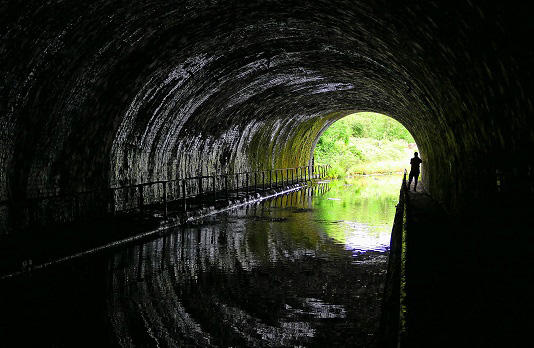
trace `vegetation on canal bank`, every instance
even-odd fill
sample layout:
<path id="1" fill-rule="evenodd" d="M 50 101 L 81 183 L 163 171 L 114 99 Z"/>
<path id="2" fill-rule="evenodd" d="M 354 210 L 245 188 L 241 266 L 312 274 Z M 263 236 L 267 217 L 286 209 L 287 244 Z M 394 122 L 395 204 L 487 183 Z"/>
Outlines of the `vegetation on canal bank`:
<path id="1" fill-rule="evenodd" d="M 402 173 L 404 169 L 409 167 L 409 160 L 417 149 L 413 137 L 399 122 L 387 116 L 375 113 L 363 112 L 349 115 L 331 125 L 321 136 L 316 146 L 314 154 L 315 164 L 327 164 L 331 165 L 330 175 L 334 177 L 344 177 L 365 174 L 381 174 Z"/>

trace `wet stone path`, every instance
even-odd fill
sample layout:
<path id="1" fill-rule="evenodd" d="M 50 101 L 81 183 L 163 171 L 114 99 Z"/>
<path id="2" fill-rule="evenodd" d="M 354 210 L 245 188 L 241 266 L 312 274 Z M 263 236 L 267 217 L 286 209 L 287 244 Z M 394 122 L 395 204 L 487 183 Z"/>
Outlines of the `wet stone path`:
<path id="1" fill-rule="evenodd" d="M 171 229 L 154 239 L 68 261 L 5 280 L 0 283 L 0 346 L 77 347 L 244 347 L 281 347 L 285 346 L 330 347 L 374 347 L 380 316 L 380 308 L 386 271 L 390 234 L 401 177 L 368 177 L 353 182 L 323 184 L 264 202 L 246 206 L 209 217 L 190 225 Z"/>

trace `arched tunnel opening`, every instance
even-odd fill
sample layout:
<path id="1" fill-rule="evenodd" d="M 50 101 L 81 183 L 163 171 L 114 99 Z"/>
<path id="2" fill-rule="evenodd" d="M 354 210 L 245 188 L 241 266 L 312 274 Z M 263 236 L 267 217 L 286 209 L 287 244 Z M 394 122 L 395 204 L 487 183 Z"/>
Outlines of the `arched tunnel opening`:
<path id="1" fill-rule="evenodd" d="M 336 178 L 351 178 L 356 175 L 379 174 L 402 174 L 409 168 L 412 156 L 419 151 L 413 137 L 403 125 L 390 116 L 369 112 L 355 112 L 348 115 L 331 124 L 328 128 L 322 130 L 313 144 L 312 157 L 312 164 L 329 165 L 329 176 Z"/>
<path id="2" fill-rule="evenodd" d="M 534 33 L 532 14 L 526 3 L 512 1 L 503 6 L 494 2 L 408 2 L 324 0 L 305 1 L 248 1 L 138 0 L 127 5 L 105 0 L 72 4 L 66 1 L 8 1 L 0 4 L 0 56 L 2 81 L 0 88 L 0 244 L 7 255 L 14 245 L 41 232 L 31 227 L 68 224 L 81 214 L 89 218 L 110 214 L 111 188 L 223 173 L 236 173 L 309 166 L 317 137 L 331 124 L 354 110 L 367 110 L 395 117 L 413 136 L 425 161 L 422 182 L 431 200 L 447 213 L 447 221 L 458 222 L 452 230 L 438 232 L 464 241 L 458 259 L 468 255 L 481 275 L 473 289 L 498 296 L 512 292 L 488 286 L 492 272 L 497 272 L 519 292 L 523 284 L 515 271 L 533 263 L 530 255 L 516 255 L 500 264 L 489 256 L 500 244 L 527 245 L 531 242 L 531 212 L 534 205 L 534 123 L 532 97 L 534 91 L 531 38 Z M 520 338 L 528 316 L 516 303 L 502 311 L 523 321 L 514 328 L 501 328 L 502 336 Z M 424 243 L 438 249 L 436 255 L 448 255 L 440 236 Z M 497 324 L 486 323 L 469 327 L 476 333 Z M 86 192 L 81 202 L 71 197 Z M 439 236 L 432 225 L 424 230 Z M 477 310 L 485 306 L 479 300 Z"/>

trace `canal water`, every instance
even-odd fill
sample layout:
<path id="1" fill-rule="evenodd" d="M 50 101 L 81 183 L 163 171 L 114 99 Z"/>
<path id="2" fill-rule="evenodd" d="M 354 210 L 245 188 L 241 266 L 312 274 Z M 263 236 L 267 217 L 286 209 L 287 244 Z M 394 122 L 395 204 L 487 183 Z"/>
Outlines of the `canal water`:
<path id="1" fill-rule="evenodd" d="M 130 245 L 33 271 L 0 283 L 0 346 L 9 347 L 264 347 L 373 347 L 376 340 L 391 230 L 401 181 L 400 176 L 367 176 L 348 181 L 334 181 L 208 217 L 189 226 L 172 229 L 149 241 Z"/>

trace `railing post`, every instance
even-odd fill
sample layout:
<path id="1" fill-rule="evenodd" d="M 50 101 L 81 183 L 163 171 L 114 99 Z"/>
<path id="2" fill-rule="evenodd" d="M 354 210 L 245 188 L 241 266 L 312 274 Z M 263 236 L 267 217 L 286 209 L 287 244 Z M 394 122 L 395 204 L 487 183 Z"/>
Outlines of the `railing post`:
<path id="1" fill-rule="evenodd" d="M 202 176 L 198 178 L 199 186 L 198 194 L 199 198 L 199 206 L 202 207 L 202 196 L 203 192 L 202 181 Z"/>
<path id="2" fill-rule="evenodd" d="M 269 189 L 272 189 L 272 170 L 273 169 L 269 170 Z"/>
<path id="3" fill-rule="evenodd" d="M 278 170 L 275 169 L 274 172 L 275 170 L 275 189 L 279 188 L 278 187 Z"/>
<path id="4" fill-rule="evenodd" d="M 246 176 L 246 184 L 245 182 L 246 189 L 246 193 L 247 197 L 249 194 L 249 174 L 247 171 Z"/>
<path id="5" fill-rule="evenodd" d="M 167 189 L 167 182 L 165 181 L 161 184 L 163 184 L 163 192 L 164 210 L 164 218 L 167 218 L 168 214 Z"/>
<path id="6" fill-rule="evenodd" d="M 262 190 L 265 191 L 265 171 L 262 171 Z"/>
<path id="7" fill-rule="evenodd" d="M 187 210 L 187 203 L 186 201 L 187 197 L 187 193 L 186 191 L 187 187 L 186 180 L 188 179 L 182 179 L 182 186 L 183 204 L 183 212 L 186 212 Z"/>
<path id="8" fill-rule="evenodd" d="M 289 186 L 289 169 L 286 169 L 286 186 Z"/>
<path id="9" fill-rule="evenodd" d="M 225 188 L 226 196 L 226 200 L 229 200 L 229 196 L 228 181 L 228 175 L 226 174 L 224 175 L 225 183 Z"/>
<path id="10" fill-rule="evenodd" d="M 254 192 L 256 195 L 257 191 L 257 172 L 254 172 Z"/>
<path id="11" fill-rule="evenodd" d="M 138 186 L 139 194 L 139 205 L 140 213 L 143 213 L 144 211 L 144 203 L 143 188 L 143 184 L 139 184 Z"/>
<path id="12" fill-rule="evenodd" d="M 213 190 L 214 202 L 214 206 L 215 206 L 217 201 L 216 190 L 216 175 L 214 175 L 213 178 Z"/>
<path id="13" fill-rule="evenodd" d="M 236 185 L 235 183 L 236 189 L 236 198 L 239 198 L 239 173 L 237 173 L 236 176 Z"/>
<path id="14" fill-rule="evenodd" d="M 291 182 L 293 186 L 295 183 L 294 179 L 295 175 L 294 176 L 295 172 L 295 168 L 291 168 Z"/>

